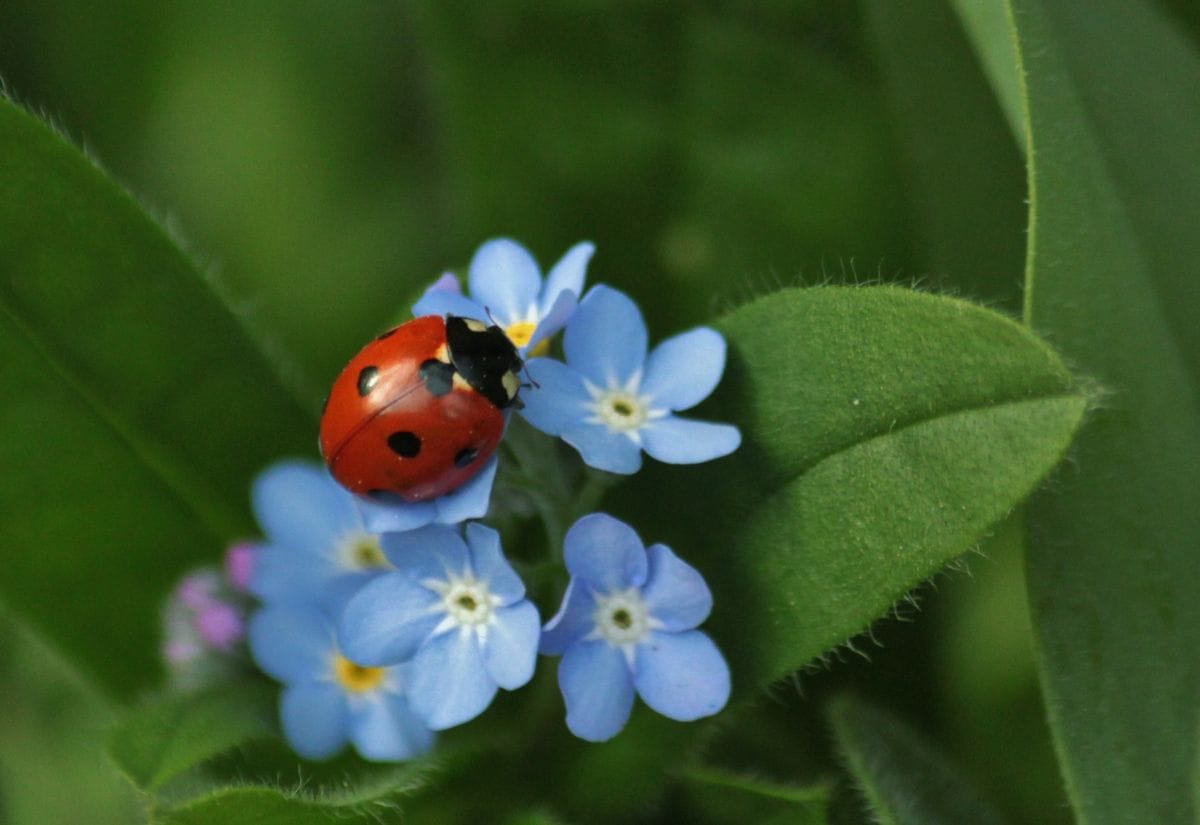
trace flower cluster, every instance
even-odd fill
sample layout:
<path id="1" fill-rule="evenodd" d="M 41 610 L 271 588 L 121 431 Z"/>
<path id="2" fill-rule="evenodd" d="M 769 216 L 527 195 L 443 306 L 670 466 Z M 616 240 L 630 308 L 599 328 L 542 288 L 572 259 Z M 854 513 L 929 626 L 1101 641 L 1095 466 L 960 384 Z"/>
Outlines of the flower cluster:
<path id="1" fill-rule="evenodd" d="M 192 571 L 183 577 L 169 596 L 163 611 L 163 636 L 162 655 L 172 682 L 177 688 L 190 689 L 221 680 L 241 668 L 244 656 L 242 648 L 246 633 L 246 617 L 250 607 L 249 588 L 250 571 L 257 548 L 252 544 L 238 543 L 228 549 L 223 570 L 209 567 Z"/>
<path id="2" fill-rule="evenodd" d="M 365 759 L 406 759 L 431 749 L 436 733 L 482 714 L 501 690 L 517 690 L 532 679 L 539 654 L 559 657 L 558 678 L 570 731 L 586 740 L 605 741 L 624 728 L 637 695 L 652 709 L 672 719 L 690 721 L 719 712 L 730 696 L 730 671 L 714 642 L 698 628 L 711 611 L 712 597 L 702 575 L 662 543 L 646 547 L 632 527 L 605 513 L 585 514 L 568 529 L 561 548 L 568 578 L 558 613 L 545 623 L 503 550 L 500 532 L 476 520 L 489 515 L 499 458 L 494 456 L 467 483 L 432 501 L 407 501 L 390 494 L 353 495 L 317 466 L 292 460 L 269 467 L 253 484 L 252 503 L 265 537 L 242 581 L 262 605 L 248 620 L 249 651 L 261 669 L 284 685 L 280 707 L 283 731 L 296 751 L 307 758 L 324 759 L 351 743 Z M 640 469 L 643 452 L 660 461 L 685 465 L 722 457 L 739 447 L 737 427 L 680 417 L 713 392 L 725 368 L 725 340 L 711 328 L 696 328 L 649 348 L 646 326 L 637 305 L 623 293 L 601 284 L 583 292 L 592 243 L 572 247 L 544 276 L 530 253 L 510 239 L 485 242 L 470 262 L 465 295 L 456 276 L 448 274 L 429 287 L 413 308 L 414 315 L 460 316 L 500 328 L 526 363 L 520 413 L 536 429 L 564 440 L 591 468 L 624 475 Z M 554 336 L 561 330 L 563 360 L 550 357 Z"/>

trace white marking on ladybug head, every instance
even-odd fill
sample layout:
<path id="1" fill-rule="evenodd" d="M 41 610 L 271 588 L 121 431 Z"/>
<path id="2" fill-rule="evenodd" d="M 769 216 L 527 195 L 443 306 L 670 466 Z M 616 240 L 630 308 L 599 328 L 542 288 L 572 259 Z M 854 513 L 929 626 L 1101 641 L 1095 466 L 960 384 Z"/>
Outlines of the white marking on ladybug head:
<path id="1" fill-rule="evenodd" d="M 511 370 L 504 373 L 501 379 L 502 386 L 510 401 L 515 398 L 520 387 L 520 378 Z"/>

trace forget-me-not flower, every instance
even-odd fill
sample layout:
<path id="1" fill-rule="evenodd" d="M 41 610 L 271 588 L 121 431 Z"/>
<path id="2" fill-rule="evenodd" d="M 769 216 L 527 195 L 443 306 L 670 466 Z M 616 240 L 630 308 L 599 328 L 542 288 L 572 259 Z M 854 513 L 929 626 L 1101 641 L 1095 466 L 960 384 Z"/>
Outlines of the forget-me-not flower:
<path id="1" fill-rule="evenodd" d="M 384 536 L 384 550 L 397 569 L 368 584 L 351 599 L 344 610 L 338 636 L 343 649 L 356 661 L 376 666 L 412 661 L 409 695 L 412 708 L 433 729 L 444 729 L 474 718 L 489 705 L 500 687 L 511 691 L 529 682 L 534 670 L 540 629 L 538 610 L 525 596 L 525 586 L 503 556 L 498 532 L 476 522 L 465 527 L 465 541 L 454 528 L 435 526 Z"/>
<path id="2" fill-rule="evenodd" d="M 607 514 L 595 513 L 583 517 L 570 528 L 564 541 L 565 559 L 571 578 L 558 614 L 543 629 L 541 653 L 562 656 L 557 676 L 567 709 L 567 726 L 577 736 L 592 741 L 606 741 L 621 731 L 631 713 L 635 692 L 650 708 L 669 718 L 688 722 L 722 710 L 730 695 L 730 673 L 724 658 L 708 636 L 695 628 L 706 619 L 712 607 L 712 596 L 701 574 L 660 543 L 646 549 L 634 529 Z"/>
<path id="3" fill-rule="evenodd" d="M 659 461 L 676 464 L 701 463 L 733 452 L 740 445 L 740 431 L 733 425 L 684 419 L 674 414 L 699 404 L 714 390 L 724 370 L 726 351 L 725 339 L 716 331 L 703 326 L 662 341 L 647 357 L 648 333 L 639 309 L 625 293 L 600 284 L 586 295 L 567 325 L 563 343 L 567 363 L 537 357 L 526 364 L 532 386 L 522 394 L 524 417 L 540 430 L 559 437 L 576 448 L 589 466 L 616 473 L 632 474 L 640 468 L 642 450 Z"/>
<path id="4" fill-rule="evenodd" d="M 252 656 L 263 671 L 285 684 L 280 703 L 280 716 L 285 736 L 297 754 L 310 759 L 325 759 L 339 752 L 349 740 L 364 758 L 381 761 L 409 759 L 427 752 L 433 745 L 434 734 L 412 711 L 405 693 L 411 675 L 409 666 L 364 667 L 348 659 L 337 647 L 335 626 L 321 610 L 307 605 L 272 605 L 258 611 L 250 620 L 249 639 Z"/>
<path id="5" fill-rule="evenodd" d="M 381 548 L 379 535 L 366 526 L 355 497 L 336 482 L 322 467 L 303 461 L 281 461 L 264 470 L 252 484 L 252 507 L 266 538 L 256 555 L 250 579 L 250 591 L 267 604 L 323 605 L 333 616 L 359 587 L 391 566 Z"/>
<path id="6" fill-rule="evenodd" d="M 425 292 L 412 309 L 415 316 L 452 314 L 495 324 L 501 327 L 522 355 L 535 349 L 561 329 L 574 310 L 582 293 L 588 263 L 594 252 L 594 244 L 585 241 L 574 246 L 551 268 L 544 282 L 537 261 L 524 247 L 511 239 L 500 238 L 486 241 L 476 252 L 468 269 L 469 298 L 462 294 L 457 279 L 444 276 Z"/>

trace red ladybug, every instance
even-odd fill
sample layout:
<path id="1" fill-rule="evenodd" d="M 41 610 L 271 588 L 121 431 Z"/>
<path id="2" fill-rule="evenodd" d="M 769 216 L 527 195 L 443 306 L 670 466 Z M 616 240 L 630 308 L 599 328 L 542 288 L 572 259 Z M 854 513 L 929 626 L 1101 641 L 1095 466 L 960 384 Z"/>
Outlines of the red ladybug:
<path id="1" fill-rule="evenodd" d="M 512 343 L 499 327 L 456 316 L 423 316 L 382 333 L 355 356 L 333 383 L 320 424 L 321 452 L 335 480 L 356 494 L 394 493 L 412 502 L 431 499 L 456 489 L 481 470 L 498 445 L 505 425 L 503 411 L 517 401 L 522 361 Z"/>

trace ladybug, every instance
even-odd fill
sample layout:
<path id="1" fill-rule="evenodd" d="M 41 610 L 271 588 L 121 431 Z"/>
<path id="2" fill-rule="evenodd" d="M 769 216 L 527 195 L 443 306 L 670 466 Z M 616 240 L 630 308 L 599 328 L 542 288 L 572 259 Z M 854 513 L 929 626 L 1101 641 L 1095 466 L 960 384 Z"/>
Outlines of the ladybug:
<path id="1" fill-rule="evenodd" d="M 456 489 L 481 470 L 500 442 L 507 408 L 518 404 L 519 376 L 523 363 L 511 341 L 499 327 L 452 315 L 418 317 L 385 332 L 364 347 L 347 365 L 331 387 L 320 425 L 320 449 L 333 478 L 355 494 L 373 496 L 392 492 L 411 502 L 425 501 Z"/>

